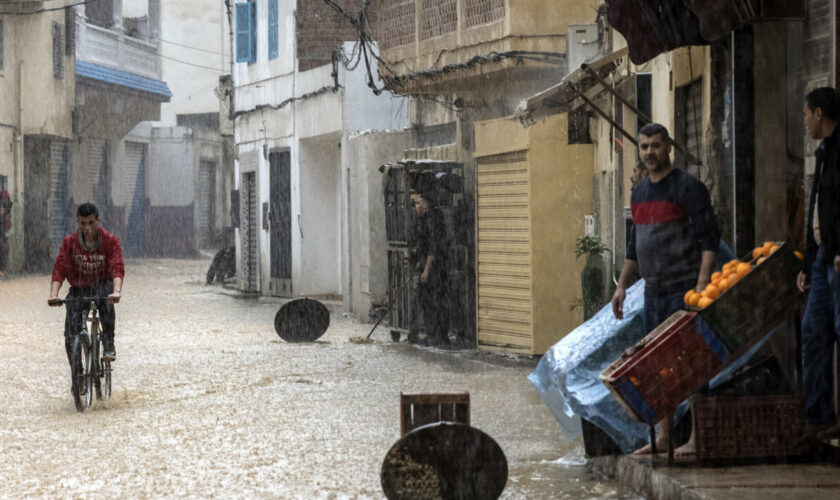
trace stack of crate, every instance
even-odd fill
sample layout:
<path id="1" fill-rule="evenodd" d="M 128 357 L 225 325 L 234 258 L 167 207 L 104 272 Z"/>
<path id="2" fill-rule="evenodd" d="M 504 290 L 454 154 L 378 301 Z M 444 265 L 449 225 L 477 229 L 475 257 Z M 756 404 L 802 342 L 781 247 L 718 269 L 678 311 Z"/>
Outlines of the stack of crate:
<path id="1" fill-rule="evenodd" d="M 386 178 L 385 197 L 386 231 L 388 243 L 388 277 L 389 321 L 392 339 L 397 340 L 404 334 L 414 338 L 422 328 L 422 318 L 417 300 L 417 284 L 413 276 L 418 260 L 414 252 L 416 245 L 416 214 L 411 197 L 413 193 L 433 191 L 435 195 L 435 207 L 442 212 L 446 229 L 446 236 L 448 245 L 447 272 L 448 279 L 446 290 L 450 313 L 450 328 L 464 333 L 468 339 L 475 339 L 474 314 L 474 286 L 472 257 L 473 223 L 472 209 L 467 203 L 463 194 L 463 168 L 460 163 L 437 161 L 407 160 L 385 166 Z"/>

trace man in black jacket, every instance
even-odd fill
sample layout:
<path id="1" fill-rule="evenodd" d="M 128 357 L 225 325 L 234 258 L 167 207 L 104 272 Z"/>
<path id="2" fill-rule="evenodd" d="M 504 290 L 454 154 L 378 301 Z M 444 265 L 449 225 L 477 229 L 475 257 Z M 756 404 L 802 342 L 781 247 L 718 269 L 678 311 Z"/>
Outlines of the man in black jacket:
<path id="1" fill-rule="evenodd" d="M 417 215 L 417 254 L 418 260 L 416 268 L 420 273 L 418 291 L 418 297 L 423 316 L 427 345 L 446 345 L 450 343 L 448 338 L 449 318 L 446 294 L 446 268 L 445 263 L 447 246 L 445 226 L 442 213 L 432 206 L 432 193 L 423 193 L 415 198 L 414 202 Z"/>
<path id="2" fill-rule="evenodd" d="M 826 438 L 840 435 L 840 426 L 830 427 L 837 422 L 832 406 L 832 364 L 834 345 L 840 335 L 840 201 L 840 130 L 837 126 L 840 115 L 840 93 L 833 88 L 823 87 L 810 92 L 803 107 L 805 125 L 811 137 L 822 141 L 816 151 L 816 166 L 808 213 L 807 244 L 803 271 L 797 276 L 797 286 L 803 292 L 810 289 L 802 325 L 803 378 L 805 394 L 806 434 Z"/>

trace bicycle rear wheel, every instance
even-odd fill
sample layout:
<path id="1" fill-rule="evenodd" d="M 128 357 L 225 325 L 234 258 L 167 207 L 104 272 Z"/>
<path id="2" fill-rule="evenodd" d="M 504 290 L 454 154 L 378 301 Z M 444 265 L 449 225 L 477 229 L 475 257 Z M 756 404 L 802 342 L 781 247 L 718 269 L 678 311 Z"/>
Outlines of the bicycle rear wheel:
<path id="1" fill-rule="evenodd" d="M 93 367 L 90 346 L 88 338 L 85 334 L 77 335 L 73 343 L 72 358 L 72 390 L 75 404 L 77 411 L 83 412 L 91 405 L 93 392 L 91 372 Z"/>

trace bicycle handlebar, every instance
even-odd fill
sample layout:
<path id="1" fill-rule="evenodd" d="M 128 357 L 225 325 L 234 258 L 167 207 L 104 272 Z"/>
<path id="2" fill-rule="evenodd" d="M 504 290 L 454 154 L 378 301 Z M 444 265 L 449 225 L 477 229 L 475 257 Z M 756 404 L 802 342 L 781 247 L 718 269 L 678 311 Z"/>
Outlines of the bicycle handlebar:
<path id="1" fill-rule="evenodd" d="M 109 297 L 107 296 L 102 296 L 100 297 L 75 297 L 62 299 L 58 299 L 55 303 L 58 305 L 63 305 L 69 303 L 85 303 L 92 302 L 107 301 Z"/>

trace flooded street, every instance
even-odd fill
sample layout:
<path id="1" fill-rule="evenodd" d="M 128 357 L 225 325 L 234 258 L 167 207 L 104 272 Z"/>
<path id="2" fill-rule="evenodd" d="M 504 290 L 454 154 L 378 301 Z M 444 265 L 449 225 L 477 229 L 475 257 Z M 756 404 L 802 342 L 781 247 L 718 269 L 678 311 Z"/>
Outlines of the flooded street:
<path id="1" fill-rule="evenodd" d="M 65 309 L 46 307 L 50 279 L 45 275 L 17 277 L 0 283 L 0 376 L 5 382 L 7 395 L 0 407 L 0 469 L 4 497 L 152 497 L 383 498 L 378 476 L 384 454 L 399 436 L 399 391 L 469 390 L 471 396 L 472 424 L 497 440 L 508 458 L 510 475 L 503 498 L 623 498 L 614 485 L 585 475 L 582 443 L 566 443 L 555 420 L 526 379 L 535 362 L 473 352 L 448 353 L 391 342 L 386 327 L 376 330 L 373 344 L 350 343 L 350 337 L 365 337 L 371 326 L 334 313 L 330 328 L 317 344 L 287 344 L 272 329 L 278 301 L 239 299 L 229 291 L 203 285 L 209 260 L 144 260 L 128 262 L 122 302 L 117 306 L 116 355 L 112 400 L 95 403 L 84 415 L 75 412 L 62 336 Z"/>

